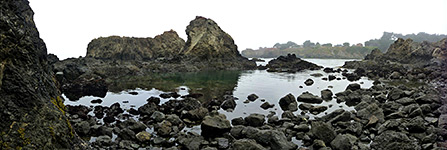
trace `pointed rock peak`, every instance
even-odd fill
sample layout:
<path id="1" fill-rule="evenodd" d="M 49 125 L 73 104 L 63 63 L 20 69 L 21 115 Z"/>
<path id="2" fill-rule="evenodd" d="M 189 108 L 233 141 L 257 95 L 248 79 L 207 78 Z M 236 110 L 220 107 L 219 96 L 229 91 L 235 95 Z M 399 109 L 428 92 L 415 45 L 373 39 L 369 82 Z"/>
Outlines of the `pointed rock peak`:
<path id="1" fill-rule="evenodd" d="M 188 39 L 184 48 L 183 53 L 188 56 L 207 60 L 219 58 L 220 59 L 227 59 L 242 58 L 231 36 L 222 30 L 213 20 L 203 17 L 198 16 L 193 20 L 191 21 L 186 30 L 186 34 L 188 35 Z"/>

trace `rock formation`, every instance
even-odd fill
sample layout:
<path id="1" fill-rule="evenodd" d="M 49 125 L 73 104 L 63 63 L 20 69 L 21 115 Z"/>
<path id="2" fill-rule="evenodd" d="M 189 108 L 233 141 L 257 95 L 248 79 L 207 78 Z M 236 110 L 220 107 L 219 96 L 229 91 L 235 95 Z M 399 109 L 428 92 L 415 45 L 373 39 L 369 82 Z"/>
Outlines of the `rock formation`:
<path id="1" fill-rule="evenodd" d="M 294 72 L 301 71 L 306 69 L 313 70 L 317 70 L 322 68 L 324 67 L 322 67 L 310 62 L 308 62 L 299 58 L 297 58 L 295 54 L 289 54 L 286 56 L 280 56 L 277 58 L 272 60 L 268 63 L 266 67 L 269 68 L 267 71 L 272 72 Z"/>
<path id="2" fill-rule="evenodd" d="M 151 60 L 157 58 L 162 58 L 166 57 L 170 58 L 178 55 L 185 45 L 185 41 L 179 37 L 175 31 L 171 30 L 172 31 L 167 31 L 160 35 L 158 35 L 154 38 L 141 38 L 121 37 L 117 36 L 103 37 L 92 40 L 89 44 L 87 50 L 87 57 L 90 57 L 104 59 L 127 60 Z"/>
<path id="3" fill-rule="evenodd" d="M 79 140 L 73 130 L 70 123 L 65 115 L 65 107 L 58 91 L 56 80 L 48 63 L 46 47 L 42 39 L 39 38 L 39 34 L 33 20 L 33 13 L 27 0 L 6 0 L 0 2 L 0 64 L 0 128 L 1 132 L 0 141 L 0 149 L 51 149 L 72 148 L 79 147 Z"/>

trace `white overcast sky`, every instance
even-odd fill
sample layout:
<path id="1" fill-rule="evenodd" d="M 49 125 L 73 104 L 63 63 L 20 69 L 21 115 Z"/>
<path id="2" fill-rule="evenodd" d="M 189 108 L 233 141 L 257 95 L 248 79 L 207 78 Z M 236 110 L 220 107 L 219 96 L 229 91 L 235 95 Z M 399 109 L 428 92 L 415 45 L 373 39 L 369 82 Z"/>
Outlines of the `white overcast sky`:
<path id="1" fill-rule="evenodd" d="M 187 24 L 197 16 L 202 16 L 213 19 L 226 32 L 232 36 L 241 51 L 247 48 L 270 47 L 278 42 L 283 43 L 291 41 L 301 44 L 306 40 L 310 40 L 314 42 L 340 44 L 344 42 L 357 43 L 362 43 L 367 40 L 380 37 L 384 31 L 407 34 L 422 32 L 441 34 L 447 34 L 447 0 L 297 0 L 226 0 L 222 1 L 210 0 L 79 0 L 29 0 L 31 6 L 35 13 L 34 19 L 41 38 L 45 41 L 49 53 L 55 54 L 61 59 L 72 57 L 85 56 L 88 43 L 94 38 L 114 35 L 136 37 L 153 37 L 171 29 L 175 30 L 186 41 L 187 37 L 185 31 Z"/>

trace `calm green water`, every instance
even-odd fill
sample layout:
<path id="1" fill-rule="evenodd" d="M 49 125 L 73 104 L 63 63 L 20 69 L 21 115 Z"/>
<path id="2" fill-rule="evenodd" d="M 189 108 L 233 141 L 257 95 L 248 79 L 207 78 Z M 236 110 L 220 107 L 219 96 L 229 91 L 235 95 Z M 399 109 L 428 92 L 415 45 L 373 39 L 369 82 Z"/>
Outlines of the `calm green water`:
<path id="1" fill-rule="evenodd" d="M 291 92 L 295 97 L 306 91 L 320 96 L 320 91 L 332 86 L 334 88 L 329 88 L 334 94 L 345 90 L 348 84 L 353 83 L 347 80 L 341 80 L 325 81 L 321 79 L 323 77 L 313 77 L 309 75 L 315 73 L 322 73 L 326 78 L 329 74 L 325 73 L 321 70 L 315 71 L 306 71 L 295 73 L 271 73 L 264 70 L 253 70 L 251 71 L 222 71 L 189 73 L 181 73 L 159 74 L 142 77 L 125 77 L 121 79 L 113 81 L 110 90 L 104 98 L 100 98 L 104 101 L 99 105 L 109 106 L 114 103 L 119 102 L 124 109 L 130 109 L 131 107 L 138 108 L 146 103 L 146 99 L 152 96 L 159 97 L 160 93 L 175 91 L 182 95 L 186 95 L 189 93 L 200 93 L 205 95 L 199 100 L 206 101 L 215 98 L 221 98 L 225 92 L 233 93 L 234 96 L 239 98 L 236 108 L 231 113 L 220 109 L 220 112 L 226 115 L 228 119 L 247 116 L 252 113 L 258 113 L 267 114 L 271 111 L 275 112 L 279 117 L 282 112 L 278 103 L 280 98 Z M 305 60 L 327 67 L 332 67 L 336 68 L 343 65 L 346 59 L 305 59 Z M 100 97 L 86 96 L 77 101 L 65 101 L 65 104 L 94 106 L 100 104 L 91 104 L 90 101 Z M 318 105 L 334 105 L 325 112 L 318 115 L 320 116 L 340 108 L 348 110 L 354 109 L 343 104 L 337 104 L 334 99 Z M 354 83 L 361 83 L 362 88 L 370 88 L 373 82 L 365 78 Z M 259 99 L 264 99 L 268 102 L 275 105 L 275 107 L 265 110 L 259 107 L 263 103 Z M 243 103 L 249 95 L 254 93 L 259 96 L 258 100 L 247 104 Z M 304 81 L 309 78 L 314 80 L 314 84 L 310 86 L 305 86 Z M 138 92 L 138 95 L 132 95 L 127 93 L 131 91 Z M 343 77 L 338 73 L 330 73 L 338 77 Z M 163 104 L 170 99 L 162 99 Z M 266 64 L 267 62 L 258 62 L 258 64 Z M 301 113 L 299 109 L 295 114 Z M 127 100 L 129 103 L 122 103 Z M 308 114 L 309 116 L 314 117 L 314 115 Z M 298 87 L 303 85 L 303 89 Z"/>

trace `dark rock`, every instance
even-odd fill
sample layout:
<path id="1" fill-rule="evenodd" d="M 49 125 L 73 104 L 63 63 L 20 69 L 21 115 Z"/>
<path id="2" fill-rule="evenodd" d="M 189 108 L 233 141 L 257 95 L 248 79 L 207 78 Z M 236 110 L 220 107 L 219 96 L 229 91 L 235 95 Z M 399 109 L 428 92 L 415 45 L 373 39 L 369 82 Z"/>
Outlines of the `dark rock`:
<path id="1" fill-rule="evenodd" d="M 340 134 L 336 136 L 334 140 L 330 143 L 332 148 L 335 150 L 344 150 L 351 149 L 354 145 L 357 140 L 357 137 L 354 136 L 349 134 Z"/>
<path id="2" fill-rule="evenodd" d="M 331 81 L 337 78 L 333 75 L 329 75 L 328 77 L 329 81 Z"/>
<path id="3" fill-rule="evenodd" d="M 199 93 L 191 93 L 187 95 L 186 96 L 186 97 L 195 98 L 195 99 L 199 98 L 203 96 L 203 94 Z"/>
<path id="4" fill-rule="evenodd" d="M 297 101 L 301 102 L 310 103 L 319 104 L 323 102 L 323 99 L 308 92 L 303 92 L 299 97 L 298 95 Z"/>
<path id="5" fill-rule="evenodd" d="M 306 124 L 302 124 L 294 126 L 294 128 L 293 129 L 299 132 L 308 132 L 310 129 L 308 125 Z"/>
<path id="6" fill-rule="evenodd" d="M 138 113 L 139 111 L 140 115 L 149 115 L 147 116 L 153 115 L 151 114 L 158 110 L 158 105 L 154 103 L 147 103 L 142 106 L 138 108 Z"/>
<path id="7" fill-rule="evenodd" d="M 88 122 L 86 121 L 83 121 L 79 122 L 75 124 L 74 123 L 74 128 L 76 132 L 77 133 L 82 136 L 85 136 L 89 134 L 90 130 L 90 126 Z"/>
<path id="8" fill-rule="evenodd" d="M 324 75 L 320 73 L 312 73 L 314 74 L 310 74 L 310 76 L 316 77 L 320 77 Z"/>
<path id="9" fill-rule="evenodd" d="M 305 85 L 309 86 L 313 84 L 315 82 L 311 79 L 307 79 L 304 83 L 305 83 Z"/>
<path id="10" fill-rule="evenodd" d="M 311 124 L 311 131 L 310 131 L 314 137 L 315 136 L 318 139 L 322 140 L 326 143 L 328 144 L 336 137 L 336 133 L 333 128 L 332 126 L 327 123 L 322 122 L 318 121 L 313 121 Z"/>
<path id="11" fill-rule="evenodd" d="M 292 72 L 301 71 L 306 69 L 313 70 L 318 70 L 322 68 L 322 67 L 312 63 L 302 60 L 299 58 L 297 58 L 295 54 L 289 54 L 286 56 L 280 56 L 277 58 L 270 61 L 266 67 L 268 67 L 270 71 L 290 72 Z"/>
<path id="12" fill-rule="evenodd" d="M 107 116 L 103 118 L 103 121 L 106 123 L 112 123 L 116 121 L 115 117 L 111 116 Z"/>
<path id="13" fill-rule="evenodd" d="M 259 114 L 253 113 L 255 114 L 251 114 L 244 119 L 246 124 L 250 126 L 257 127 L 259 127 L 263 125 L 265 121 L 265 116 L 261 114 Z"/>
<path id="14" fill-rule="evenodd" d="M 349 84 L 346 89 L 346 90 L 350 89 L 348 90 L 355 91 L 360 89 L 360 84 L 354 83 L 350 84 Z"/>
<path id="15" fill-rule="evenodd" d="M 420 116 L 417 117 L 413 118 L 412 118 L 406 122 L 402 123 L 403 127 L 404 125 L 408 130 L 410 132 L 414 133 L 418 133 L 425 132 L 427 128 L 426 127 L 424 124 L 425 123 L 424 119 Z"/>
<path id="16" fill-rule="evenodd" d="M 390 73 L 392 74 L 388 77 L 391 79 L 400 79 L 402 75 L 398 72 L 394 71 L 396 72 Z"/>
<path id="17" fill-rule="evenodd" d="M 119 137 L 124 140 L 132 140 L 136 138 L 136 136 L 135 132 L 127 128 L 122 129 L 121 131 L 118 135 L 118 137 Z"/>
<path id="18" fill-rule="evenodd" d="M 296 111 L 298 110 L 297 105 L 298 105 L 296 99 L 295 101 L 295 97 L 290 93 L 289 94 L 283 97 L 279 100 L 279 104 L 282 110 L 285 111 L 289 110 L 290 111 Z"/>
<path id="19" fill-rule="evenodd" d="M 156 111 L 155 112 L 154 111 L 150 117 L 153 121 L 157 122 L 161 122 L 162 121 L 166 118 L 165 114 L 161 113 L 163 112 Z"/>
<path id="20" fill-rule="evenodd" d="M 313 107 L 315 107 L 313 105 L 305 103 L 303 103 L 299 105 L 299 109 L 304 110 L 309 110 Z"/>
<path id="21" fill-rule="evenodd" d="M 188 135 L 184 136 L 180 136 L 178 139 L 178 141 L 179 145 L 184 146 L 185 149 L 192 149 L 190 150 L 196 149 L 200 149 L 200 147 L 204 141 L 204 138 L 202 136 L 196 135 Z"/>
<path id="22" fill-rule="evenodd" d="M 160 98 L 151 96 L 151 97 L 146 100 L 148 103 L 153 103 L 157 105 L 161 104 L 160 103 Z"/>
<path id="23" fill-rule="evenodd" d="M 398 88 L 394 88 L 389 92 L 388 96 L 388 99 L 391 100 L 395 100 L 399 99 L 403 96 L 404 92 L 400 89 Z"/>
<path id="24" fill-rule="evenodd" d="M 91 100 L 92 105 L 93 104 L 98 103 L 96 104 L 101 104 L 103 101 L 100 99 L 94 99 L 96 100 Z"/>
<path id="25" fill-rule="evenodd" d="M 202 124 L 201 125 L 202 132 L 202 136 L 207 137 L 217 137 L 221 136 L 225 133 L 230 131 L 231 127 L 230 121 L 218 115 L 214 115 L 216 116 L 206 116 L 203 120 Z"/>
<path id="26" fill-rule="evenodd" d="M 128 92 L 128 94 L 133 95 L 138 95 L 138 92 L 131 91 L 133 92 Z"/>
<path id="27" fill-rule="evenodd" d="M 334 71 L 334 69 L 333 68 L 329 68 L 327 67 L 322 70 L 326 73 L 333 73 Z"/>
<path id="28" fill-rule="evenodd" d="M 388 130 L 384 132 L 375 137 L 372 143 L 371 142 L 371 147 L 375 149 L 383 149 L 406 150 L 421 149 L 420 145 L 414 140 L 409 138 L 406 134 L 403 133 L 390 130 Z"/>
<path id="29" fill-rule="evenodd" d="M 267 109 L 275 107 L 274 106 L 274 104 L 270 104 L 269 102 L 264 102 L 266 103 L 263 103 L 260 107 L 264 109 Z"/>
<path id="30" fill-rule="evenodd" d="M 235 118 L 231 120 L 231 124 L 234 126 L 239 125 L 245 125 L 246 124 L 244 118 L 240 117 L 236 117 L 238 118 Z"/>
<path id="31" fill-rule="evenodd" d="M 327 110 L 329 108 L 326 106 L 314 106 L 309 109 L 309 110 L 312 114 L 316 115 Z"/>
<path id="32" fill-rule="evenodd" d="M 253 101 L 254 101 L 259 98 L 256 94 L 250 94 L 247 98 L 248 100 Z"/>
<path id="33" fill-rule="evenodd" d="M 107 136 L 108 135 L 105 135 L 97 137 L 95 143 L 98 143 L 98 145 L 108 147 L 106 146 L 110 146 L 112 145 L 112 141 L 111 137 Z"/>
<path id="34" fill-rule="evenodd" d="M 235 100 L 231 99 L 228 99 L 226 100 L 222 103 L 221 108 L 225 110 L 230 109 L 234 109 L 236 107 L 236 103 Z"/>
<path id="35" fill-rule="evenodd" d="M 266 148 L 265 148 L 261 145 L 255 142 L 257 141 L 250 139 L 239 139 L 241 140 L 237 140 L 232 144 L 232 148 L 235 150 L 266 150 Z"/>
<path id="36" fill-rule="evenodd" d="M 323 90 L 321 92 L 321 98 L 324 100 L 332 100 L 332 96 L 333 94 L 331 90 L 327 89 Z"/>
<path id="37" fill-rule="evenodd" d="M 135 115 L 139 115 L 139 114 L 138 110 L 134 109 L 135 108 L 131 108 L 128 110 L 129 114 Z"/>
<path id="38" fill-rule="evenodd" d="M 365 120 L 369 120 L 370 117 L 374 116 L 378 118 L 380 123 L 384 121 L 384 114 L 382 109 L 375 103 L 369 105 L 365 108 L 357 111 L 357 117 L 358 117 Z"/>
<path id="39" fill-rule="evenodd" d="M 291 150 L 293 149 L 294 150 L 297 148 L 297 145 L 293 144 L 291 141 L 287 140 L 286 136 L 285 136 L 284 132 L 283 132 L 276 130 L 262 130 L 256 134 L 255 140 L 259 143 L 265 145 L 269 145 L 272 149 Z"/>
<path id="40" fill-rule="evenodd" d="M 199 108 L 188 111 L 184 114 L 181 115 L 182 118 L 184 118 L 188 119 L 192 121 L 201 121 L 208 113 L 208 109 L 201 107 L 199 107 Z"/>
<path id="41" fill-rule="evenodd" d="M 164 137 L 165 137 L 169 136 L 172 132 L 172 125 L 173 127 L 172 123 L 166 120 L 163 120 L 163 121 L 159 123 L 155 126 L 155 130 L 157 131 L 157 135 Z"/>

